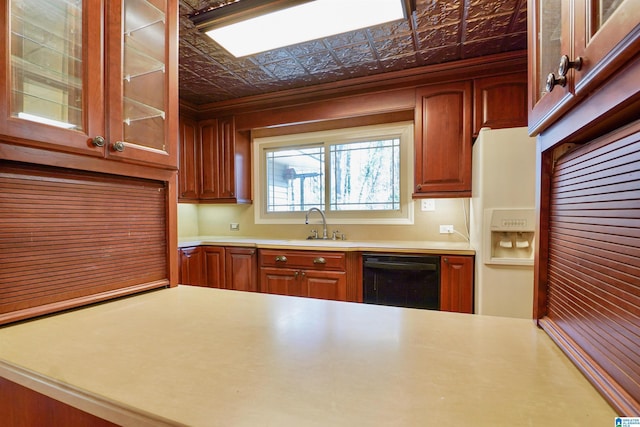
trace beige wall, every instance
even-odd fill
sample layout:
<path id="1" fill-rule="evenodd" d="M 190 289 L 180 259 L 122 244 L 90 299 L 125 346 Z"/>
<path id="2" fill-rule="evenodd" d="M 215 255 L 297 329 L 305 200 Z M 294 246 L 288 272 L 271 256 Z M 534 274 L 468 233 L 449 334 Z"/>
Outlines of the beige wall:
<path id="1" fill-rule="evenodd" d="M 178 232 L 180 239 L 198 236 L 223 236 L 289 239 L 304 239 L 309 235 L 312 228 L 318 229 L 319 216 L 313 215 L 314 224 L 304 225 L 304 213 L 300 213 L 300 224 L 282 225 L 263 225 L 254 223 L 254 205 L 203 205 L 178 204 Z M 452 224 L 457 231 L 466 235 L 465 212 L 468 220 L 469 203 L 468 199 L 435 199 L 435 211 L 421 212 L 419 200 L 414 203 L 414 225 L 344 225 L 328 223 L 329 233 L 336 229 L 345 234 L 348 240 L 390 240 L 460 242 L 466 240 L 458 234 L 439 234 L 439 224 Z M 230 223 L 239 223 L 240 231 L 230 231 Z"/>

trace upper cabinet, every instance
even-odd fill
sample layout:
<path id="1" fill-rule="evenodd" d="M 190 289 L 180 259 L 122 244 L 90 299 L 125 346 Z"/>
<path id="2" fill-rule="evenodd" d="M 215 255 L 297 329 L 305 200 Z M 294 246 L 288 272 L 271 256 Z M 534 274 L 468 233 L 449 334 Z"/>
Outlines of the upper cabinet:
<path id="1" fill-rule="evenodd" d="M 467 197 L 471 195 L 472 107 L 472 81 L 457 82 L 416 88 L 414 151 L 415 149 L 415 183 L 413 197 Z"/>
<path id="2" fill-rule="evenodd" d="M 238 132 L 235 128 L 235 120 L 233 116 L 229 116 L 196 122 L 184 116 L 180 120 L 179 202 L 228 203 L 251 203 L 251 184 L 250 180 L 251 164 L 251 145 L 249 132 Z"/>
<path id="3" fill-rule="evenodd" d="M 173 0 L 51 0 L 44 2 L 37 0 L 13 0 L 0 11 L 0 23 L 4 33 L 0 60 L 0 132 L 4 138 L 18 143 L 133 162 L 173 168 L 177 166 L 177 2 Z"/>
<path id="4" fill-rule="evenodd" d="M 532 29 L 529 44 L 529 73 L 531 77 L 529 89 L 529 128 L 532 135 L 540 133 L 567 111 L 580 99 L 608 80 L 640 47 L 639 27 L 637 17 L 640 4 L 637 0 L 577 0 L 573 2 L 560 2 L 556 0 L 529 0 L 529 25 Z"/>

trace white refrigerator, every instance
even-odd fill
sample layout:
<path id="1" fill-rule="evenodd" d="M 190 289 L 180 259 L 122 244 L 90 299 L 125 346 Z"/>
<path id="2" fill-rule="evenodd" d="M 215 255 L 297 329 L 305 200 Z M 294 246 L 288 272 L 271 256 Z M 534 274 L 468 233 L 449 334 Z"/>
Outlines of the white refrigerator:
<path id="1" fill-rule="evenodd" d="M 526 127 L 506 129 L 482 129 L 473 146 L 472 183 L 472 196 L 470 206 L 470 241 L 476 252 L 474 301 L 476 314 L 522 318 L 532 318 L 533 302 L 533 260 L 535 241 L 535 139 L 528 136 Z"/>

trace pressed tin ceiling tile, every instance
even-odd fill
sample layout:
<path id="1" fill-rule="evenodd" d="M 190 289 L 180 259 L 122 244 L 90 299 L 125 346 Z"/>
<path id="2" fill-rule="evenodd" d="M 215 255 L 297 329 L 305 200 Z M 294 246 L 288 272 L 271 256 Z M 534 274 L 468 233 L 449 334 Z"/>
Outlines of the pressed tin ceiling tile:
<path id="1" fill-rule="evenodd" d="M 197 105 L 291 89 L 357 77 L 492 54 L 525 49 L 527 41 L 527 0 L 416 0 L 416 12 L 408 19 L 311 41 L 242 58 L 235 58 L 194 27 L 188 16 L 196 11 L 225 4 L 236 0 L 179 0 L 180 26 L 179 57 L 179 83 L 181 99 Z"/>

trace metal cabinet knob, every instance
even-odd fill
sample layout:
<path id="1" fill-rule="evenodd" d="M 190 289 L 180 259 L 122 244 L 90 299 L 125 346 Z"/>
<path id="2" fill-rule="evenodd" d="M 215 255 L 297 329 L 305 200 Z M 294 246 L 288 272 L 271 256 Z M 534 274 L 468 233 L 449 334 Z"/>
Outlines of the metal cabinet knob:
<path id="1" fill-rule="evenodd" d="M 583 61 L 582 57 L 577 57 L 575 61 L 571 61 L 567 55 L 562 55 L 559 65 L 558 70 L 558 74 L 561 76 L 566 76 L 570 68 L 571 69 L 580 70 L 582 66 Z"/>
<path id="2" fill-rule="evenodd" d="M 326 259 L 323 257 L 316 257 L 318 258 L 314 258 L 313 263 L 316 264 L 326 264 Z"/>
<path id="3" fill-rule="evenodd" d="M 561 86 L 565 87 L 567 83 L 566 75 L 570 69 L 580 70 L 582 66 L 583 62 L 582 57 L 577 57 L 575 61 L 571 61 L 567 55 L 562 55 L 559 63 L 558 70 L 558 78 L 554 73 L 550 73 L 547 77 L 546 84 L 546 88 L 547 92 L 551 92 L 557 84 Z"/>
<path id="4" fill-rule="evenodd" d="M 287 257 L 283 255 L 280 255 L 275 257 L 275 262 L 287 262 Z"/>
<path id="5" fill-rule="evenodd" d="M 94 146 L 98 147 L 102 147 L 105 145 L 105 141 L 104 137 L 100 136 L 97 136 L 91 140 L 91 142 Z"/>
<path id="6" fill-rule="evenodd" d="M 125 148 L 125 146 L 124 142 L 120 141 L 117 141 L 112 144 L 112 149 L 115 151 L 119 152 L 123 152 Z"/>
<path id="7" fill-rule="evenodd" d="M 567 80 L 566 76 L 562 76 L 556 77 L 554 73 L 549 73 L 547 77 L 546 84 L 546 90 L 547 92 L 551 92 L 557 84 L 563 87 L 566 86 Z"/>

